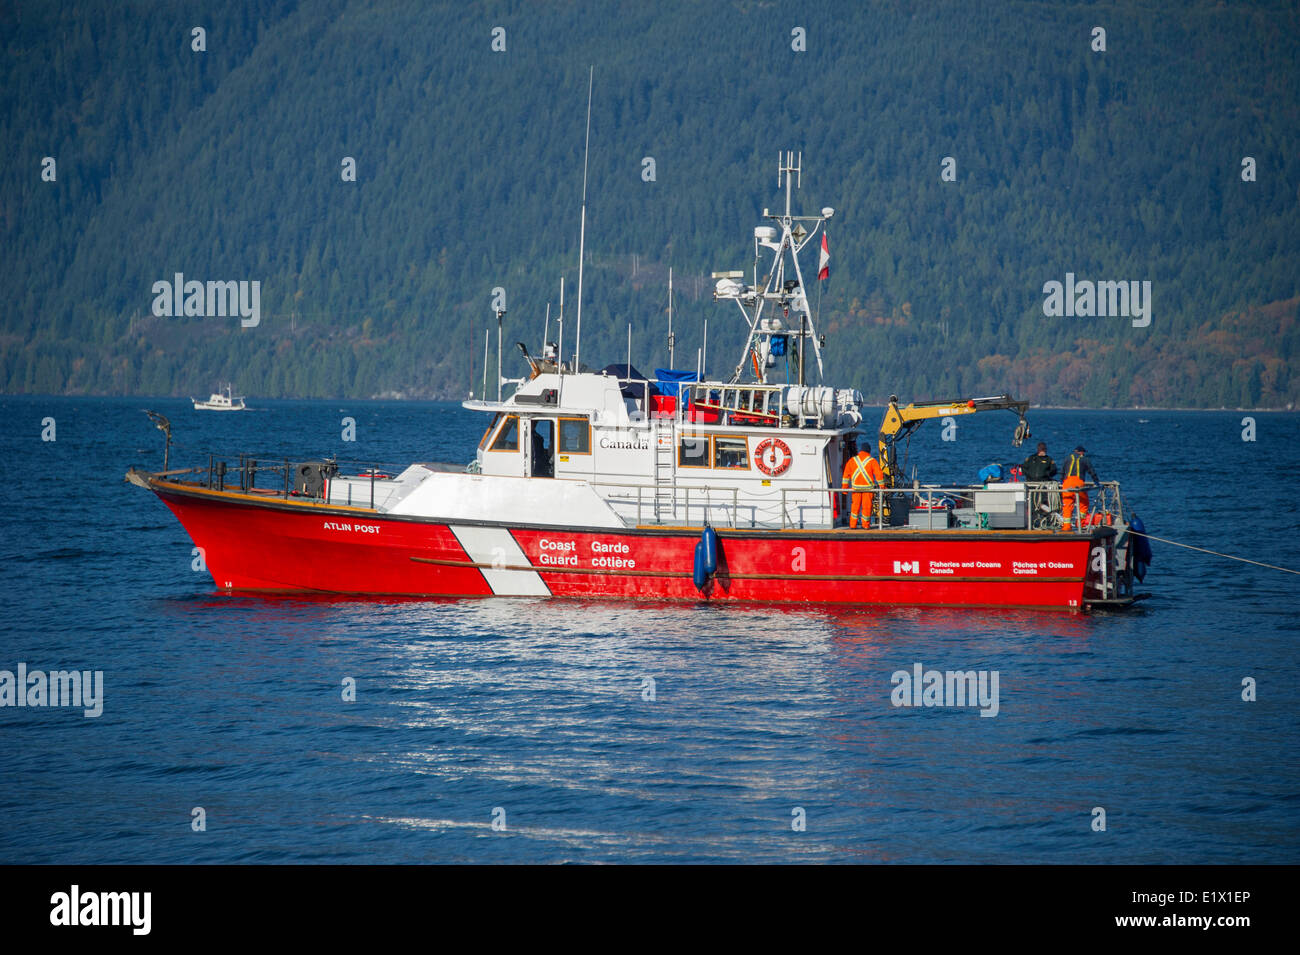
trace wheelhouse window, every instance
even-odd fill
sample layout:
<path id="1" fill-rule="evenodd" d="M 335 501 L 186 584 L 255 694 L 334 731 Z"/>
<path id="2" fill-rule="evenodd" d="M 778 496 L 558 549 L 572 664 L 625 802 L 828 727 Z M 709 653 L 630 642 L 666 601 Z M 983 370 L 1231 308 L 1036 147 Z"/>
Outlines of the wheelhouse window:
<path id="1" fill-rule="evenodd" d="M 709 459 L 710 441 L 708 435 L 685 435 L 680 439 L 678 453 L 678 467 L 686 467 L 705 468 L 709 467 Z"/>
<path id="2" fill-rule="evenodd" d="M 516 416 L 512 415 L 507 417 L 500 429 L 491 447 L 491 451 L 519 451 L 519 422 Z"/>
<path id="3" fill-rule="evenodd" d="M 496 430 L 498 425 L 503 415 L 497 414 L 484 432 L 478 446 L 480 450 L 487 449 L 489 440 Z"/>
<path id="4" fill-rule="evenodd" d="M 714 440 L 714 459 L 713 466 L 717 469 L 749 469 L 747 440 L 742 437 L 732 437 L 716 436 Z"/>
<path id="5" fill-rule="evenodd" d="M 559 418 L 559 450 L 561 454 L 590 454 L 590 427 L 587 418 Z"/>

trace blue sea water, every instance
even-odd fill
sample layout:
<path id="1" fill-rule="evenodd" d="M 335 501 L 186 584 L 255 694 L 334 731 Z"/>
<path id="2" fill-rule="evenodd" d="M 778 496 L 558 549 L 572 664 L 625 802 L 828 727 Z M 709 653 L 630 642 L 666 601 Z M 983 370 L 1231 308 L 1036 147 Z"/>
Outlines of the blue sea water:
<path id="1" fill-rule="evenodd" d="M 0 708 L 0 863 L 587 862 L 1300 863 L 1296 577 L 1158 543 L 1145 588 L 1153 597 L 1131 612 L 1085 615 L 894 608 L 811 609 L 498 599 L 457 601 L 259 599 L 216 595 L 210 577 L 191 570 L 191 542 L 159 500 L 121 480 L 128 466 L 159 467 L 162 441 L 140 409 L 161 410 L 174 422 L 173 466 L 205 460 L 209 449 L 300 459 L 328 454 L 390 462 L 469 459 L 484 422 L 452 403 L 255 401 L 246 414 L 198 414 L 176 399 L 82 399 L 0 396 L 0 461 L 9 495 L 0 547 L 0 668 L 103 670 L 104 714 L 92 719 L 73 709 Z M 1119 479 L 1151 534 L 1300 569 L 1300 520 L 1287 482 L 1300 468 L 1300 421 L 1295 414 L 1255 414 L 1257 441 L 1242 441 L 1242 412 L 1036 411 L 1030 421 L 1058 459 L 1082 440 L 1104 479 Z M 962 420 L 952 443 L 932 423 L 912 443 L 923 481 L 969 481 L 983 464 L 1023 458 L 1009 443 L 1015 417 L 995 413 Z M 990 719 L 969 708 L 895 708 L 890 675 L 919 663 L 928 669 L 997 670 L 1001 709 Z M 356 419 L 356 443 L 341 441 L 344 416 Z M 1244 679 L 1257 681 L 1257 701 L 1242 700 Z M 56 441 L 42 441 L 44 418 L 54 418 Z M 355 679 L 356 702 L 343 702 L 344 679 Z M 1106 831 L 1094 831 L 1094 808 L 1105 809 Z M 194 809 L 203 808 L 207 830 L 193 831 Z"/>

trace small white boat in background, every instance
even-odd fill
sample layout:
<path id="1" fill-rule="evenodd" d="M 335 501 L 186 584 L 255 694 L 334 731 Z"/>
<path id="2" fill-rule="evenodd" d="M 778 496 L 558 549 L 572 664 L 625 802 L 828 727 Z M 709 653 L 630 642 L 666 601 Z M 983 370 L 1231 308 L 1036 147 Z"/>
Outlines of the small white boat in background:
<path id="1" fill-rule="evenodd" d="M 232 397 L 232 386 L 228 384 L 224 394 L 220 393 L 214 393 L 205 401 L 192 398 L 194 410 L 234 411 L 245 410 L 246 406 L 243 396 Z"/>

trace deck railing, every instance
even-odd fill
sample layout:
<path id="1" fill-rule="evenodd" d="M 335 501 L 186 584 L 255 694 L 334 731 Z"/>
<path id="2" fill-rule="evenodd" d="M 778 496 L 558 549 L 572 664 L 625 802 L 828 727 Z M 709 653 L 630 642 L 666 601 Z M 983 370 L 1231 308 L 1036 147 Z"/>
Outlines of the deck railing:
<path id="1" fill-rule="evenodd" d="M 1120 522 L 1123 516 L 1119 483 L 1112 481 L 1086 485 L 1064 492 L 1058 482 L 1025 482 L 1014 484 L 963 485 L 959 486 L 921 485 L 874 490 L 870 528 L 909 527 L 916 529 L 948 529 L 952 528 L 1050 530 L 1064 529 L 1063 504 L 1067 494 L 1074 494 L 1071 528 L 1081 527 L 1082 497 L 1089 498 L 1086 513 L 1088 525 Z M 850 489 L 831 489 L 828 493 L 839 501 L 838 513 L 848 515 L 855 492 Z"/>
<path id="2" fill-rule="evenodd" d="M 907 528 L 924 530 L 973 529 L 1064 530 L 1063 510 L 1064 494 L 1076 494 L 1070 528 L 1082 528 L 1081 495 L 1088 495 L 1087 525 L 1119 523 L 1123 518 L 1122 501 L 1117 481 L 1086 485 L 1066 492 L 1056 482 L 948 486 L 932 485 L 875 490 L 871 514 L 863 518 L 860 526 L 871 529 Z M 591 481 L 593 487 L 625 519 L 637 525 L 701 526 L 705 523 L 732 528 L 770 528 L 793 529 L 848 526 L 852 500 L 853 490 L 812 486 L 752 489 L 739 485 L 677 485 Z"/>
<path id="3" fill-rule="evenodd" d="M 1065 491 L 1058 482 L 974 485 L 923 485 L 875 490 L 870 518 L 861 522 L 863 528 L 1064 530 L 1063 506 L 1069 494 L 1076 494 L 1070 529 L 1080 529 L 1082 496 L 1088 496 L 1086 526 L 1121 523 L 1125 516 L 1119 483 L 1109 480 Z M 852 489 L 805 486 L 763 488 L 734 484 L 724 486 L 590 481 L 592 488 L 624 518 L 637 525 L 718 526 L 737 528 L 828 528 L 848 525 L 852 496 Z M 172 470 L 156 476 L 172 479 L 190 476 L 196 486 L 221 490 L 234 490 L 279 499 L 306 499 L 372 509 L 383 506 L 399 485 L 395 479 L 407 466 L 387 462 L 322 459 L 295 462 L 285 458 L 271 464 L 250 455 L 239 455 L 232 466 L 224 458 L 210 453 L 207 466 Z M 294 470 L 305 466 L 314 469 L 323 486 L 315 494 L 300 487 Z M 461 470 L 451 465 L 434 465 L 449 470 Z"/>
<path id="4" fill-rule="evenodd" d="M 325 482 L 341 482 L 344 489 L 337 501 L 331 490 L 329 503 L 374 509 L 386 494 L 377 494 L 377 488 L 385 492 L 395 485 L 394 478 L 409 466 L 386 462 L 344 460 L 321 458 L 308 461 L 284 459 L 266 464 L 265 456 L 239 455 L 231 465 L 224 456 L 209 453 L 207 466 L 171 470 L 156 476 L 172 479 L 191 474 L 193 483 L 208 489 L 237 491 L 271 498 L 325 500 Z M 321 493 L 311 493 L 300 488 L 294 470 L 303 467 L 314 468 L 321 485 Z"/>

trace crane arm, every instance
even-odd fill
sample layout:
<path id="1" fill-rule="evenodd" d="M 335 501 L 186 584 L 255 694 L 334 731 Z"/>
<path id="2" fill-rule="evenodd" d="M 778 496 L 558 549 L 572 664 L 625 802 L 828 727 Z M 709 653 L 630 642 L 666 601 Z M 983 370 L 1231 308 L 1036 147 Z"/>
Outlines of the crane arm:
<path id="1" fill-rule="evenodd" d="M 1031 434 L 1025 415 L 1030 403 L 1005 395 L 979 398 L 915 402 L 900 407 L 897 397 L 891 395 L 881 426 L 878 439 L 880 461 L 886 477 L 886 484 L 892 488 L 895 484 L 896 460 L 895 446 L 898 440 L 909 435 L 927 419 L 970 414 L 990 410 L 1011 410 L 1017 413 L 1019 420 L 1013 436 L 1013 446 L 1018 447 Z"/>

